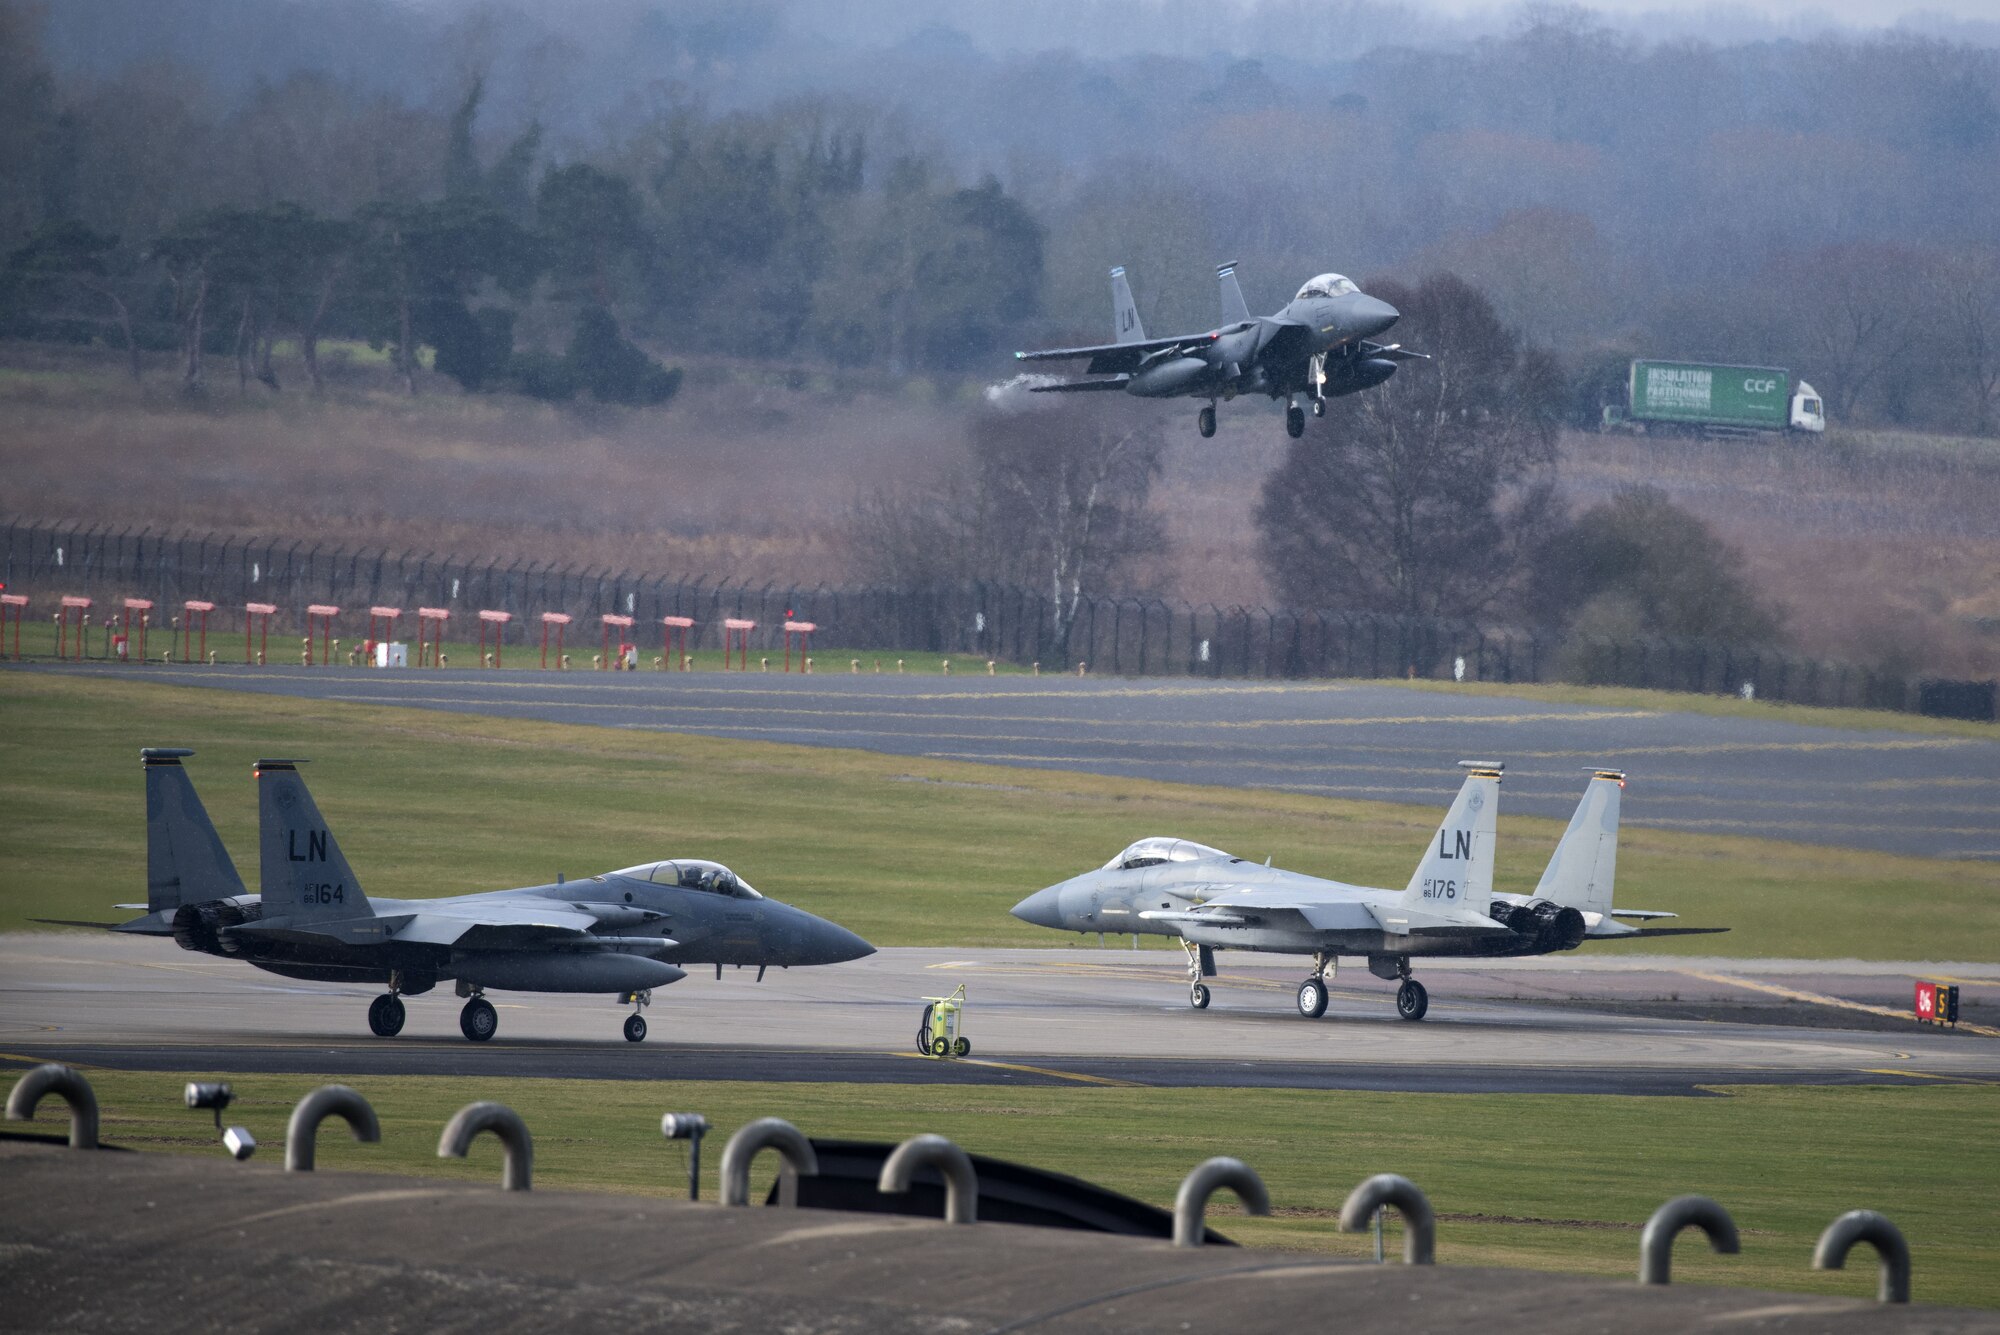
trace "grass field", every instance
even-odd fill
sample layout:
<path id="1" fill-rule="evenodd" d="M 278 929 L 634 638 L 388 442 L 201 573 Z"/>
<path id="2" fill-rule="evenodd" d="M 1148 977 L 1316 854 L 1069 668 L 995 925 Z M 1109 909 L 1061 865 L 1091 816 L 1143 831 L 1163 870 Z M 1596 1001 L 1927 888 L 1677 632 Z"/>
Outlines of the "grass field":
<path id="1" fill-rule="evenodd" d="M 221 834 L 254 884 L 257 841 L 250 764 L 261 755 L 311 756 L 310 783 L 367 891 L 392 897 L 458 893 L 583 874 L 678 854 L 719 858 L 766 892 L 837 920 L 879 945 L 1057 945 L 1077 940 L 1021 924 L 1006 912 L 1022 895 L 1102 862 L 1137 836 L 1171 832 L 1295 868 L 1375 885 L 1401 885 L 1440 815 L 1435 809 L 655 733 L 481 718 L 143 684 L 0 671 L 0 929 L 22 928 L 31 917 L 105 919 L 112 903 L 144 897 L 140 745 L 190 745 L 200 752 L 191 769 Z M 1727 935 L 1647 940 L 1648 953 L 2000 961 L 2000 865 L 1900 857 L 1857 850 L 1627 828 L 1620 845 L 1620 900 L 1680 912 L 1687 926 L 1731 926 Z M 1503 823 L 1497 886 L 1528 891 L 1560 833 L 1561 822 L 1509 815 Z"/>
<path id="2" fill-rule="evenodd" d="M 1423 1095 L 1222 1089 L 1019 1089 L 740 1083 L 445 1079 L 408 1077 L 359 1080 L 384 1123 L 380 1146 L 355 1146 L 337 1122 L 321 1131 L 320 1167 L 498 1182 L 499 1147 L 486 1137 L 464 1163 L 435 1157 L 436 1134 L 462 1103 L 489 1097 L 516 1107 L 536 1135 L 536 1187 L 684 1195 L 685 1152 L 657 1134 L 663 1110 L 703 1111 L 714 1128 L 704 1160 L 704 1199 L 716 1199 L 715 1167 L 725 1137 L 754 1116 L 781 1115 L 812 1135 L 886 1140 L 935 1131 L 973 1151 L 1073 1174 L 1167 1207 L 1184 1173 L 1209 1155 L 1234 1154 L 1256 1167 L 1272 1191 L 1274 1218 L 1247 1219 L 1219 1197 L 1211 1217 L 1240 1242 L 1352 1256 L 1366 1255 L 1368 1239 L 1336 1232 L 1335 1215 L 1345 1192 L 1371 1172 L 1398 1171 L 1423 1186 L 1440 1215 L 1438 1258 L 1444 1264 L 1508 1265 L 1627 1278 L 1635 1271 L 1639 1224 L 1669 1196 L 1695 1190 L 1722 1201 L 1743 1231 L 1743 1254 L 1717 1258 L 1692 1237 L 1676 1249 L 1675 1281 L 1872 1296 L 1874 1266 L 1860 1254 L 1844 1274 L 1813 1273 L 1807 1266 L 1816 1233 L 1847 1208 L 1877 1208 L 1897 1222 L 1912 1242 L 1916 1296 L 1922 1301 L 2000 1306 L 2000 1241 L 1994 1237 L 1992 1201 L 2000 1180 L 2000 1099 L 1991 1087 L 1860 1088 L 1732 1087 L 1716 1098 L 1648 1099 L 1597 1096 Z M 280 1158 L 286 1116 L 315 1079 L 206 1072 L 147 1074 L 92 1070 L 107 1141 L 137 1148 L 220 1154 L 205 1114 L 185 1111 L 178 1094 L 186 1079 L 230 1078 L 239 1098 L 227 1117 L 257 1135 L 260 1158 Z M 759 1199 L 775 1168 L 767 1158 L 753 1185 Z"/>

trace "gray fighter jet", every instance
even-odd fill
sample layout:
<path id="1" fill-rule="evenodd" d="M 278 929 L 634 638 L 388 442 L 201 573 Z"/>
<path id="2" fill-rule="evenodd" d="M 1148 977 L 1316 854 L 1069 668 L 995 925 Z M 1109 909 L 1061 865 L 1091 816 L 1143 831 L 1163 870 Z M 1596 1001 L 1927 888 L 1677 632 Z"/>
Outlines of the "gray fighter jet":
<path id="1" fill-rule="evenodd" d="M 652 990 L 685 978 L 684 964 L 756 965 L 760 981 L 767 967 L 837 963 L 874 953 L 867 941 L 831 922 L 761 895 L 722 864 L 693 858 L 653 862 L 572 881 L 435 899 L 373 900 L 364 892 L 291 760 L 258 760 L 262 894 L 248 893 L 180 762 L 192 751 L 161 748 L 141 751 L 146 779 L 148 900 L 144 916 L 118 925 L 115 930 L 173 937 L 184 949 L 238 959 L 282 976 L 319 981 L 383 984 L 389 989 L 368 1008 L 372 1032 L 391 1037 L 405 1025 L 404 996 L 422 995 L 444 981 L 456 981 L 462 1034 L 474 1042 L 492 1038 L 498 1016 L 484 989 L 613 994 L 634 1008 L 623 1027 L 628 1041 L 643 1040 Z"/>
<path id="2" fill-rule="evenodd" d="M 1305 431 L 1304 397 L 1315 416 L 1324 416 L 1326 399 L 1353 393 L 1387 381 L 1402 360 L 1426 359 L 1426 355 L 1370 340 L 1396 323 L 1400 313 L 1389 304 L 1364 293 L 1348 278 L 1331 272 L 1309 280 L 1283 309 L 1268 317 L 1251 317 L 1231 263 L 1218 267 L 1223 325 L 1201 334 L 1147 338 L 1123 267 L 1111 269 L 1115 342 L 1105 345 L 1016 352 L 1018 361 L 1088 360 L 1086 375 L 1113 377 L 1034 387 L 1035 392 L 1122 391 L 1142 397 L 1195 397 L 1210 400 L 1197 417 L 1201 436 L 1216 434 L 1216 402 L 1255 392 L 1287 400 L 1287 432 L 1296 439 Z"/>
<path id="3" fill-rule="evenodd" d="M 1360 887 L 1249 862 L 1203 845 L 1172 838 L 1142 838 L 1100 869 L 1036 892 L 1013 907 L 1014 917 L 1059 930 L 1163 933 L 1178 936 L 1188 956 L 1191 1005 L 1206 1009 L 1216 948 L 1311 955 L 1315 972 L 1297 988 L 1297 1009 L 1309 1019 L 1323 1015 L 1338 956 L 1363 956 L 1375 977 L 1401 981 L 1396 1000 L 1400 1018 L 1421 1021 L 1428 1009 L 1427 990 L 1410 975 L 1413 956 L 1534 956 L 1574 948 L 1587 939 L 1694 933 L 1727 929 L 1637 929 L 1615 920 L 1673 918 L 1670 912 L 1614 909 L 1612 897 L 1623 773 L 1598 769 L 1533 895 L 1497 894 L 1491 889 L 1501 763 L 1461 762 L 1470 773 L 1404 891 Z"/>

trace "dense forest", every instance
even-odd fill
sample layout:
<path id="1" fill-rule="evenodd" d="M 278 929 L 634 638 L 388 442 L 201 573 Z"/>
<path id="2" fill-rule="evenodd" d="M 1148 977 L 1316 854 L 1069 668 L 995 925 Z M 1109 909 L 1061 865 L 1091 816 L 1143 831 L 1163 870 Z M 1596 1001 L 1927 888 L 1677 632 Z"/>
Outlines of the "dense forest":
<path id="1" fill-rule="evenodd" d="M 186 378 L 202 383 L 204 356 L 234 356 L 238 378 L 281 382 L 270 348 L 358 337 L 472 387 L 660 402 L 675 383 L 658 359 L 719 354 L 821 368 L 995 377 L 1010 346 L 1102 331 L 1106 266 L 1128 265 L 1147 320 L 1161 328 L 1212 323 L 1211 264 L 1238 259 L 1254 306 L 1274 308 L 1305 275 L 1336 267 L 1366 281 L 1453 271 L 1486 292 L 1507 324 L 1554 352 L 1567 376 L 1571 419 L 1589 422 L 1634 353 L 1790 365 L 1818 385 L 1837 421 L 1982 434 L 2000 428 L 2000 57 L 1985 30 L 1751 35 L 1729 43 L 1627 32 L 1581 10 L 1536 8 L 1470 36 L 1373 6 L 1252 5 L 1226 42 L 1195 6 L 1155 5 L 1152 44 L 1107 39 L 1086 54 L 1034 45 L 1027 25 L 954 28 L 878 22 L 870 5 L 606 3 L 573 22 L 566 8 L 459 3 L 105 3 L 51 8 L 0 2 L 0 320 L 9 336 L 179 348 Z M 1086 37 L 1110 7 L 1084 3 L 1048 31 Z"/>

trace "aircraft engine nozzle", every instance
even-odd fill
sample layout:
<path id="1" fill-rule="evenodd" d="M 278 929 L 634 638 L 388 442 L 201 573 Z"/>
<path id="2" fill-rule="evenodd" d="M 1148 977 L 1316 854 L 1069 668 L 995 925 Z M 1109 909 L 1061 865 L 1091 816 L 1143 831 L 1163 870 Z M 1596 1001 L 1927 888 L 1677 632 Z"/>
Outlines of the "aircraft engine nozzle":
<path id="1" fill-rule="evenodd" d="M 261 903 L 230 898 L 182 905 L 174 911 L 171 924 L 174 940 L 185 950 L 216 955 L 237 955 L 242 948 L 224 935 L 226 929 L 257 921 L 262 917 Z"/>
<path id="2" fill-rule="evenodd" d="M 1551 952 L 1572 949 L 1581 944 L 1587 934 L 1587 924 L 1579 910 L 1544 900 L 1534 900 L 1524 905 L 1516 905 L 1496 899 L 1489 907 L 1487 916 L 1518 933 L 1531 939 L 1537 952 Z"/>

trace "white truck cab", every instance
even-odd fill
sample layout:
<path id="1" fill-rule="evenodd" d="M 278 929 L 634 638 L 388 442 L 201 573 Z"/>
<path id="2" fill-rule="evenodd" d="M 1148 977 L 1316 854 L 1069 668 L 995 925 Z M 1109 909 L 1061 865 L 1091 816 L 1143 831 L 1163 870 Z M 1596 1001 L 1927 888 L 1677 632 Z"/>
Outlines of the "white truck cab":
<path id="1" fill-rule="evenodd" d="M 1790 399 L 1789 424 L 1791 429 L 1823 434 L 1825 422 L 1823 402 L 1811 385 L 1801 380 L 1797 382 L 1795 390 Z"/>

